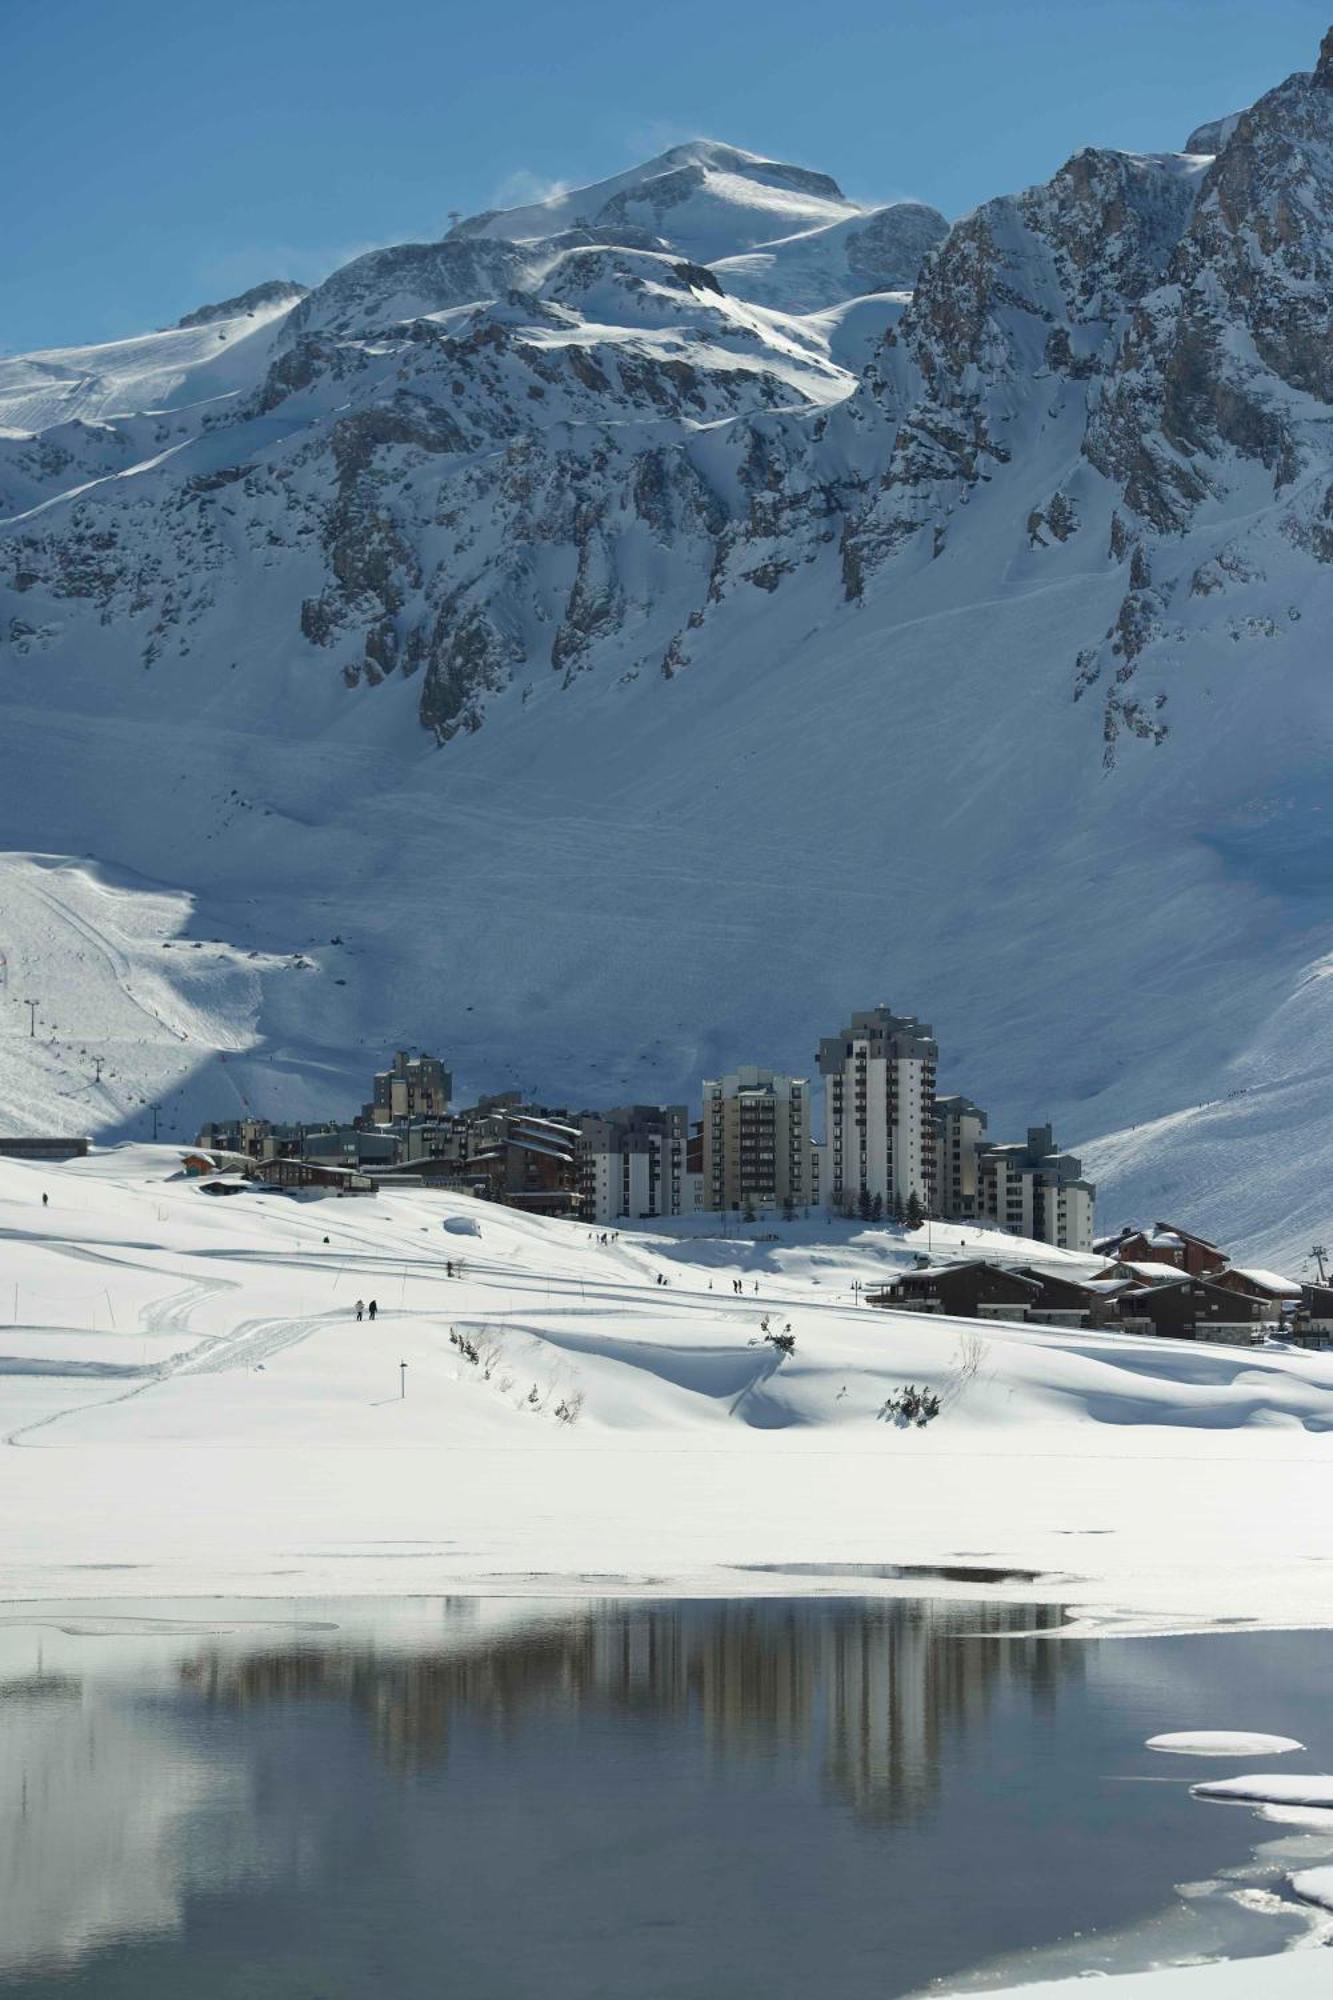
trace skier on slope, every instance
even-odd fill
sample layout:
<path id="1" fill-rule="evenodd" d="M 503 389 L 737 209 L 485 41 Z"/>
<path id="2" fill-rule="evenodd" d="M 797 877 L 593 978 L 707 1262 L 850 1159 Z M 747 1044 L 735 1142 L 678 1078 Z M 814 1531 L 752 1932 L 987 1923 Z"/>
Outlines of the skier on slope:
<path id="1" fill-rule="evenodd" d="M 373 1298 L 369 1303 L 367 1311 L 369 1321 L 374 1322 L 377 1316 L 377 1302 Z"/>
<path id="2" fill-rule="evenodd" d="M 357 1322 L 361 1322 L 364 1318 L 365 1306 L 363 1300 L 357 1299 L 355 1306 L 355 1317 Z"/>

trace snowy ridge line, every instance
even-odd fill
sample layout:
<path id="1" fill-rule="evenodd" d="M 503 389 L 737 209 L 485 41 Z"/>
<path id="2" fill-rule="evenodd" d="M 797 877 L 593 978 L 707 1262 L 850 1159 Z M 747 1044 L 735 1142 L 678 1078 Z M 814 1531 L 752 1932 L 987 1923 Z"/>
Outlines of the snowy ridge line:
<path id="1" fill-rule="evenodd" d="M 1332 932 L 1323 633 L 1333 613 L 1328 374 L 1318 302 L 1333 284 L 1333 53 L 1218 126 L 1207 155 L 1083 148 L 1044 184 L 989 201 L 951 226 L 910 205 L 849 202 L 827 175 L 701 141 L 554 201 L 468 219 L 442 241 L 369 252 L 301 298 L 279 284 L 249 309 L 139 342 L 0 363 L 0 513 L 31 516 L 0 537 L 0 844 L 96 853 L 194 897 L 190 920 L 248 952 L 313 954 L 298 978 L 272 962 L 194 982 L 164 954 L 158 1011 L 191 1037 L 172 1051 L 120 1041 L 115 1089 L 89 1092 L 77 1052 L 22 1050 L 0 1005 L 0 1103 L 23 1130 L 63 1104 L 112 1137 L 144 1136 L 154 1102 L 184 1138 L 238 1088 L 262 1114 L 318 1117 L 399 1034 L 447 1045 L 457 1076 L 593 1101 L 685 1098 L 719 1060 L 808 1069 L 810 1026 L 875 998 L 885 977 L 985 1079 L 996 1129 L 1039 1104 L 1089 1162 L 1106 1214 L 1177 1211 L 1257 1264 L 1291 1268 L 1327 1233 Z M 78 987 L 80 1037 L 126 1022 L 111 969 L 85 968 Z M 492 949 L 441 997 L 433 940 L 485 922 Z M 55 952 L 21 910 L 15 962 Z"/>

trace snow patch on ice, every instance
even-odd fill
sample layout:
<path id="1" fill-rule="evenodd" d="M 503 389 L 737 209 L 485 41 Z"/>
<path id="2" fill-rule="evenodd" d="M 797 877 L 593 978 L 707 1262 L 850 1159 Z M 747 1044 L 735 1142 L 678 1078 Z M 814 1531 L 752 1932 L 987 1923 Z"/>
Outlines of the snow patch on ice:
<path id="1" fill-rule="evenodd" d="M 1289 1737 L 1253 1732 L 1207 1731 L 1158 1734 L 1147 1740 L 1146 1747 L 1154 1751 L 1197 1756 L 1253 1756 L 1278 1755 L 1301 1750 L 1306 1746 Z"/>

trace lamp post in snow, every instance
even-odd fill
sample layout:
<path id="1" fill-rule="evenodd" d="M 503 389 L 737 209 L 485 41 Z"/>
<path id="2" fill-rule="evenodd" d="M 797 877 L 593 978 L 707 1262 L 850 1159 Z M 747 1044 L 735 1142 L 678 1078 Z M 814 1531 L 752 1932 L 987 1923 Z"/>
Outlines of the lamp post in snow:
<path id="1" fill-rule="evenodd" d="M 35 1017 L 38 1001 L 34 999 L 26 999 L 23 1003 L 30 1009 L 30 1038 L 35 1038 Z"/>

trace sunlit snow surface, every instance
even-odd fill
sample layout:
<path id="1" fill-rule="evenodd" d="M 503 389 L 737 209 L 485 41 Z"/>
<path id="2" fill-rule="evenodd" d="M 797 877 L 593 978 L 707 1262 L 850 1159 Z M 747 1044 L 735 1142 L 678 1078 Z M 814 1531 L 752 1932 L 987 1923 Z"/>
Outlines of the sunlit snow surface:
<path id="1" fill-rule="evenodd" d="M 504 1592 L 540 1575 L 544 1589 L 578 1592 L 592 1577 L 655 1593 L 911 1592 L 925 1575 L 947 1592 L 987 1585 L 1013 1600 L 1069 1603 L 1093 1624 L 1174 1630 L 1230 1618 L 1333 1624 L 1333 1522 L 1320 1499 L 1333 1464 L 1333 1357 L 889 1314 L 863 1304 L 860 1293 L 917 1255 L 926 1238 L 812 1218 L 723 1236 L 712 1217 L 669 1233 L 626 1229 L 607 1245 L 585 1228 L 417 1189 L 352 1199 L 208 1194 L 182 1175 L 179 1148 L 125 1147 L 50 1168 L 0 1160 L 0 1357 L 9 1502 L 0 1550 L 0 1594 L 399 1591 L 408 1555 L 420 1589 Z M 944 1412 L 927 1429 L 903 1428 L 884 1406 L 909 1381 L 938 1389 Z M 785 1360 L 762 1336 L 790 1325 L 796 1350 Z M 931 1245 L 946 1252 L 968 1232 L 935 1226 Z M 1025 1246 L 1074 1271 L 1090 1261 Z M 379 1306 L 374 1325 L 354 1319 L 357 1299 Z"/>
<path id="2" fill-rule="evenodd" d="M 1291 1738 L 1254 1732 L 1232 1731 L 1184 1731 L 1157 1735 L 1148 1740 L 1146 1748 L 1161 1752 L 1194 1756 L 1217 1756 L 1222 1757 L 1276 1755 L 1300 1750 L 1305 1746 Z"/>

